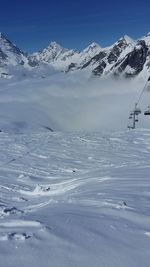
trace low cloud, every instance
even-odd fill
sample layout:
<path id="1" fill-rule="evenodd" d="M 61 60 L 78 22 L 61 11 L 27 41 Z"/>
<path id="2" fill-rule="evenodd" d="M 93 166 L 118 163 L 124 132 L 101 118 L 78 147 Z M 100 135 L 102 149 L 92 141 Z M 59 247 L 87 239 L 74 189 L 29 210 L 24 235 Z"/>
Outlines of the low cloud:
<path id="1" fill-rule="evenodd" d="M 55 74 L 48 78 L 44 79 L 40 78 L 36 79 L 32 79 L 11 83 L 10 81 L 3 86 L 3 91 L 0 92 L 1 97 L 0 104 L 0 113 L 4 123 L 5 119 L 11 124 L 15 123 L 15 125 L 29 125 L 29 127 L 47 125 L 55 130 L 78 131 L 92 131 L 115 130 L 122 130 L 126 129 L 128 122 L 128 115 L 134 104 L 137 100 L 143 86 L 144 81 L 137 82 L 137 79 L 119 79 L 119 80 L 110 78 L 104 79 L 89 77 L 80 73 L 74 74 Z M 149 125 L 143 118 L 139 124 L 140 127 Z M 143 110 L 147 104 L 145 100 L 143 101 Z M 18 123 L 16 122 L 24 122 L 24 124 Z"/>

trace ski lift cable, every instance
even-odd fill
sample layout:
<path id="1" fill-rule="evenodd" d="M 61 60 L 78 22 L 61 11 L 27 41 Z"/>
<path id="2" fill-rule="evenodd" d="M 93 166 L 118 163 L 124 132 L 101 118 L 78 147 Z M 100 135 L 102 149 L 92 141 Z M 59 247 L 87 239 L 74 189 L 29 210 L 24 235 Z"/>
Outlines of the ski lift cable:
<path id="1" fill-rule="evenodd" d="M 138 105 L 143 95 L 143 93 L 144 93 L 148 83 L 150 80 L 150 75 L 144 86 L 144 88 L 143 88 L 141 93 L 139 97 L 137 102 L 136 102 Z"/>
<path id="2" fill-rule="evenodd" d="M 138 105 L 144 93 L 146 88 L 147 88 L 147 85 L 150 80 L 150 75 L 146 82 L 139 96 L 138 100 L 135 104 L 135 106 L 134 110 L 130 113 L 129 118 L 130 119 L 134 120 L 132 121 L 132 125 L 129 125 L 128 128 L 131 129 L 135 129 L 136 124 L 138 121 L 138 116 L 141 112 L 140 108 L 138 108 Z M 149 106 L 149 110 L 144 113 L 144 115 L 150 115 L 150 108 Z"/>

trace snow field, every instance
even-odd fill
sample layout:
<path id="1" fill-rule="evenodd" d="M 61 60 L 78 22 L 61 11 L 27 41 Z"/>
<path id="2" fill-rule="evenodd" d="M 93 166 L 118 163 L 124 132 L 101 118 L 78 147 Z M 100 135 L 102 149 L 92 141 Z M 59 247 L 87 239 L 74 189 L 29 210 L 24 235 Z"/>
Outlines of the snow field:
<path id="1" fill-rule="evenodd" d="M 44 131 L 40 133 L 35 132 L 27 134 L 14 134 L 0 133 L 0 261 L 3 267 L 15 266 L 64 267 L 68 266 L 83 267 L 100 266 L 114 267 L 118 266 L 122 267 L 131 266 L 136 267 L 149 266 L 150 232 L 150 220 L 149 216 L 150 210 L 149 202 L 150 198 L 150 182 L 149 177 L 150 161 L 149 157 L 150 145 L 150 131 L 144 129 L 130 132 L 96 133 L 91 134 L 77 133 L 52 133 Z"/>

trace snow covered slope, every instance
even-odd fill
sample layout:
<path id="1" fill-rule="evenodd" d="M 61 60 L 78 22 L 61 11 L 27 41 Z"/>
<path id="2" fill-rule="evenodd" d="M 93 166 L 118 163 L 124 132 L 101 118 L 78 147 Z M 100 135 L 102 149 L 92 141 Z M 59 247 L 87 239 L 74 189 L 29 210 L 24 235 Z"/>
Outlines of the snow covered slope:
<path id="1" fill-rule="evenodd" d="M 68 267 L 72 266 L 77 267 L 105 266 L 110 267 L 125 267 L 130 266 L 134 267 L 149 266 L 150 258 L 150 207 L 149 203 L 150 197 L 150 181 L 149 177 L 150 167 L 150 131 L 142 129 L 138 131 L 109 133 L 75 134 L 41 132 L 29 134 L 12 134 L 0 133 L 0 256 L 1 266 L 10 267 L 20 266 L 25 267 Z"/>
<path id="2" fill-rule="evenodd" d="M 43 62 L 28 69 L 21 64 L 16 76 L 9 80 L 1 79 L 0 84 L 0 266 L 5 267 L 95 267 L 105 266 L 110 267 L 134 267 L 149 266 L 150 258 L 150 204 L 150 181 L 149 177 L 150 165 L 150 130 L 143 129 L 134 131 L 114 131 L 114 129 L 126 129 L 128 113 L 135 98 L 143 86 L 143 81 L 138 81 L 106 79 L 102 80 L 89 78 L 84 71 L 60 73 L 52 67 L 51 63 Z M 109 66 L 117 61 L 117 56 L 123 65 L 123 52 L 131 63 L 135 54 L 142 60 L 145 56 L 144 51 L 145 43 L 139 42 L 132 51 L 131 41 L 126 38 L 119 41 L 113 46 L 103 51 L 105 59 L 109 60 Z M 85 51 L 87 62 L 89 57 L 98 49 L 94 44 Z M 139 126 L 145 125 L 149 127 L 149 118 L 139 120 Z M 18 54 L 10 65 L 17 68 L 17 60 L 23 56 Z M 142 110 L 149 99 L 147 90 Z M 79 65 L 82 57 L 77 52 Z M 26 71 L 27 77 L 20 76 Z M 86 68 L 91 68 L 91 62 Z M 111 129 L 111 133 L 106 130 Z"/>

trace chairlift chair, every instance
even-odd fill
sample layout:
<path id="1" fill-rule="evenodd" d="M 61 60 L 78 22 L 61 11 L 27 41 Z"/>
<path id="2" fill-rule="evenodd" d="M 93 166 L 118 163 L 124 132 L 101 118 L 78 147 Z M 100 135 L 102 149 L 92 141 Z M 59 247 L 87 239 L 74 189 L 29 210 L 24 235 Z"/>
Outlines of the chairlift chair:
<path id="1" fill-rule="evenodd" d="M 126 127 L 129 129 L 133 129 L 133 126 L 129 125 Z"/>
<path id="2" fill-rule="evenodd" d="M 137 115 L 141 114 L 141 109 L 136 107 L 134 110 L 135 115 Z"/>
<path id="3" fill-rule="evenodd" d="M 133 116 L 134 114 L 132 110 L 129 115 L 129 119 L 133 119 Z"/>
<path id="4" fill-rule="evenodd" d="M 150 115 L 150 106 L 148 106 L 146 112 L 145 110 L 144 115 Z"/>

